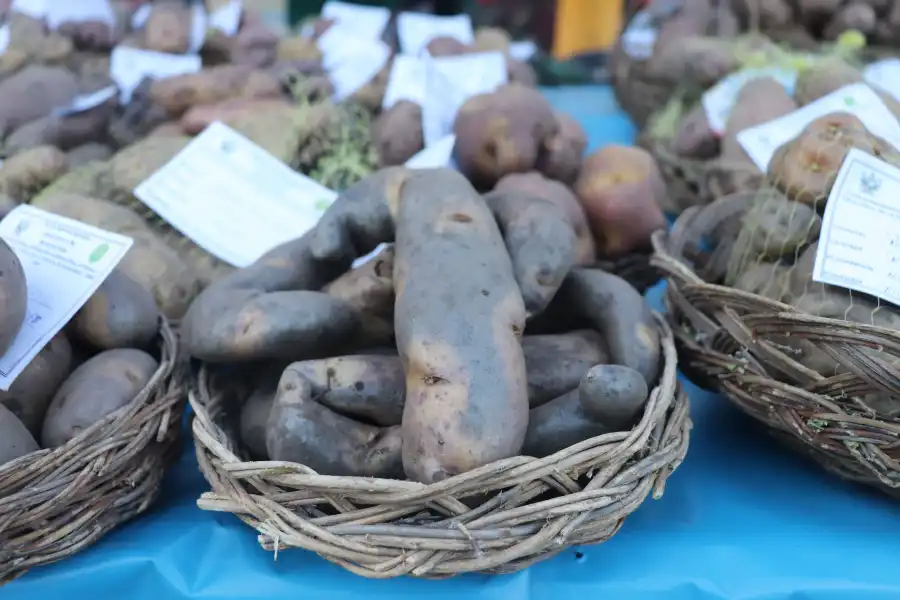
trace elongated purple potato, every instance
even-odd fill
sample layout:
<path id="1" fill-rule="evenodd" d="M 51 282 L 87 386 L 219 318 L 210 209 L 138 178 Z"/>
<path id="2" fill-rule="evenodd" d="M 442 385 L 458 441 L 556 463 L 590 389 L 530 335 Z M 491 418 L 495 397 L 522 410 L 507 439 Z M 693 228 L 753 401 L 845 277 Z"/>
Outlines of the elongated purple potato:
<path id="1" fill-rule="evenodd" d="M 517 454 L 521 449 L 528 421 L 526 370 L 521 338 L 525 323 L 525 308 L 500 231 L 486 203 L 461 173 L 448 169 L 431 169 L 413 172 L 402 187 L 396 222 L 394 281 L 396 298 L 394 317 L 397 345 L 406 375 L 406 400 L 402 425 L 404 470 L 410 479 L 427 483 L 438 481 Z"/>
<path id="2" fill-rule="evenodd" d="M 514 273 L 529 315 L 537 314 L 544 310 L 557 292 L 567 274 L 575 264 L 577 243 L 574 231 L 562 209 L 551 202 L 532 194 L 513 189 L 496 190 L 485 195 L 484 199 L 494 214 L 500 228 L 514 268 Z"/>

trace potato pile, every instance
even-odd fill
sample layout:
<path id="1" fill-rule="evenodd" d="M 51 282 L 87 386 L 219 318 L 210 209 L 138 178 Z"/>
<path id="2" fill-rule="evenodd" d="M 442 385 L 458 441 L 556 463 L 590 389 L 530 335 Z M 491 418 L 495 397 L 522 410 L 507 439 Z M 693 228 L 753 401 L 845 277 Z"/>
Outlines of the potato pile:
<path id="1" fill-rule="evenodd" d="M 159 313 L 152 294 L 117 268 L 112 273 L 69 323 L 45 346 L 12 383 L 8 391 L 0 391 L 0 466 L 43 448 L 52 449 L 65 445 L 81 433 L 131 402 L 151 380 L 160 365 L 156 347 L 159 324 Z M 0 295 L 4 308 L 4 317 L 0 325 L 0 353 L 5 353 L 22 326 L 26 316 L 27 282 L 18 258 L 6 243 L 0 243 Z"/>
<path id="2" fill-rule="evenodd" d="M 883 139 L 869 131 L 857 117 L 845 112 L 833 112 L 812 121 L 794 138 L 779 147 L 755 188 L 720 198 L 706 209 L 710 247 L 697 262 L 705 279 L 790 305 L 807 314 L 900 330 L 900 310 L 868 294 L 813 281 L 813 274 L 823 213 L 839 170 L 849 151 L 856 148 L 900 168 L 900 152 Z M 845 367 L 802 337 L 777 336 L 776 344 L 791 350 L 790 356 L 803 366 L 828 377 L 845 372 Z M 884 405 L 888 397 L 867 398 Z"/>
<path id="3" fill-rule="evenodd" d="M 193 301 L 180 326 L 186 352 L 220 374 L 234 378 L 237 400 L 235 429 L 250 458 L 299 462 L 323 474 L 397 478 L 432 483 L 517 454 L 542 457 L 599 434 L 630 429 L 637 421 L 661 370 L 659 336 L 651 311 L 638 291 L 619 277 L 579 262 L 583 242 L 571 217 L 582 208 L 566 186 L 536 173 L 511 175 L 492 190 L 481 194 L 457 169 L 385 167 L 341 193 L 312 231 L 269 252 L 255 263 L 215 281 Z M 596 187 L 599 195 L 619 167 L 614 150 Z M 640 182 L 623 176 L 619 185 L 635 187 Z"/>

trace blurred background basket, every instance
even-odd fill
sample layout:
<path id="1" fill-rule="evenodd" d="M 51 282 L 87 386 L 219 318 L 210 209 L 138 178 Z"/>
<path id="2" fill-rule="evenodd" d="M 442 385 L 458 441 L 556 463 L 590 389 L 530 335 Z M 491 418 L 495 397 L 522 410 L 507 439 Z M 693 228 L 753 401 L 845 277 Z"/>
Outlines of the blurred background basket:
<path id="1" fill-rule="evenodd" d="M 127 405 L 84 431 L 65 445 L 32 453 L 0 466 L 0 585 L 7 583 L 32 568 L 62 560 L 90 546 L 113 529 L 147 510 L 157 498 L 164 473 L 179 453 L 183 410 L 186 402 L 183 373 L 178 361 L 177 339 L 168 323 L 162 318 L 159 340 L 159 367 L 143 390 Z"/>
<path id="2" fill-rule="evenodd" d="M 778 439 L 809 456 L 830 472 L 895 495 L 900 489 L 900 421 L 892 408 L 900 397 L 900 372 L 895 365 L 900 358 L 900 332 L 882 327 L 807 315 L 791 306 L 733 288 L 707 283 L 703 276 L 717 257 L 704 246 L 705 238 L 747 207 L 740 195 L 732 195 L 704 207 L 693 207 L 681 214 L 670 233 L 659 232 L 654 236 L 654 263 L 667 278 L 666 305 L 679 350 L 680 367 L 694 382 L 719 392 L 746 413 L 768 426 Z M 817 372 L 798 363 L 792 350 L 800 344 L 812 351 L 822 352 L 840 366 L 839 374 Z M 878 404 L 872 397 L 890 400 Z"/>
<path id="3" fill-rule="evenodd" d="M 194 414 L 192 426 L 200 468 L 212 489 L 197 502 L 205 510 L 233 513 L 258 533 L 258 542 L 269 551 L 296 547 L 309 550 L 357 574 L 376 579 L 410 575 L 429 578 L 445 577 L 468 572 L 502 573 L 515 571 L 553 556 L 571 546 L 604 542 L 617 532 L 623 521 L 650 495 L 661 497 L 667 476 L 682 462 L 688 445 L 690 424 L 687 397 L 676 380 L 676 356 L 672 333 L 659 317 L 665 367 L 658 385 L 651 394 L 642 419 L 631 431 L 610 433 L 580 443 L 545 458 L 514 457 L 429 485 L 406 481 L 320 475 L 301 464 L 278 462 L 248 462 L 235 440 L 233 421 L 240 398 L 236 398 L 227 373 L 200 367 L 189 397 Z"/>

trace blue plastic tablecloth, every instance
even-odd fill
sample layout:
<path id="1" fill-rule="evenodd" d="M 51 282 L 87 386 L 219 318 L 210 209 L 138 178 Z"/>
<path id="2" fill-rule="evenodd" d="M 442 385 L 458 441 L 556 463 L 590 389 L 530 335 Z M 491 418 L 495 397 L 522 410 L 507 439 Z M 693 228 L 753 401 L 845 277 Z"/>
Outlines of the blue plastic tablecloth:
<path id="1" fill-rule="evenodd" d="M 695 426 L 686 462 L 673 474 L 662 500 L 645 502 L 609 543 L 570 551 L 521 573 L 501 577 L 467 576 L 442 581 L 422 581 L 409 578 L 374 582 L 354 576 L 306 551 L 280 552 L 277 562 L 257 545 L 254 533 L 231 516 L 201 512 L 194 500 L 208 488 L 196 468 L 191 446 L 166 482 L 162 501 L 152 512 L 105 538 L 100 544 L 67 561 L 32 572 L 0 590 L 1 600 L 29 600 L 57 598 L 126 598 L 130 600 L 291 598 L 395 600 L 405 598 L 488 600 L 562 600 L 589 598 L 624 600 L 752 599 L 873 600 L 900 598 L 900 505 L 863 488 L 839 481 L 773 443 L 762 428 L 713 395 L 689 385 Z M 608 88 L 547 90 L 555 105 L 579 118 L 588 130 L 593 147 L 611 143 L 629 143 L 635 133 L 627 120 L 618 113 Z M 649 295 L 658 304 L 660 289 L 655 288 Z"/>

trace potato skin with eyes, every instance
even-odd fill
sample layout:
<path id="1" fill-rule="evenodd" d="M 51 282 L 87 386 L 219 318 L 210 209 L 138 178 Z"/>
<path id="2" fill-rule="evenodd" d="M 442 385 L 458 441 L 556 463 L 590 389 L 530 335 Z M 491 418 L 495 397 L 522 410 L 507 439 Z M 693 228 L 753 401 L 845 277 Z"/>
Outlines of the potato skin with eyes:
<path id="1" fill-rule="evenodd" d="M 461 174 L 449 169 L 426 169 L 411 174 L 402 188 L 396 219 L 394 283 L 396 297 L 394 318 L 397 346 L 406 375 L 406 403 L 402 419 L 403 467 L 409 479 L 426 483 L 442 480 L 501 459 L 519 454 L 529 419 L 525 361 L 520 339 L 525 325 L 525 308 L 500 231 L 488 206 Z"/>
<path id="2" fill-rule="evenodd" d="M 18 257 L 11 247 L 0 238 L 0 312 L 0 354 L 5 353 L 9 348 L 21 328 L 26 315 L 27 301 L 27 283 L 23 269 Z"/>

